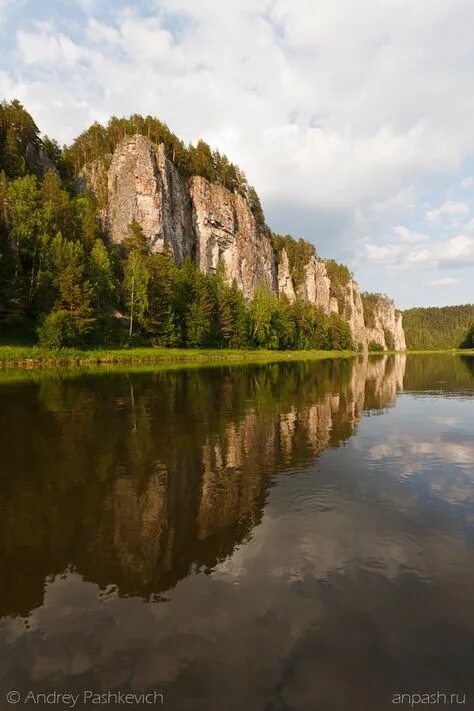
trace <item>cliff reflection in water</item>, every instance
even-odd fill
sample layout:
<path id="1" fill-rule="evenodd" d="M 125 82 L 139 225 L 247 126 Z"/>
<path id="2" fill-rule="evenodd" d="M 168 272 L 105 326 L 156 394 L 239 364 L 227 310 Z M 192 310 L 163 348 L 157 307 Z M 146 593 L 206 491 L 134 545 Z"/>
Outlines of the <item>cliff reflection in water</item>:
<path id="1" fill-rule="evenodd" d="M 121 595 L 137 595 L 148 599 L 167 590 L 195 569 L 209 570 L 232 553 L 237 545 L 249 538 L 261 519 L 273 475 L 289 473 L 314 461 L 323 450 L 341 445 L 353 434 L 364 409 L 377 410 L 391 406 L 403 385 L 405 356 L 354 361 L 345 360 L 202 369 L 160 373 L 91 375 L 61 379 L 43 378 L 26 386 L 3 386 L 0 437 L 2 483 L 0 567 L 9 574 L 0 596 L 0 615 L 25 614 L 42 603 L 45 579 L 71 569 L 103 588 L 114 584 Z"/>

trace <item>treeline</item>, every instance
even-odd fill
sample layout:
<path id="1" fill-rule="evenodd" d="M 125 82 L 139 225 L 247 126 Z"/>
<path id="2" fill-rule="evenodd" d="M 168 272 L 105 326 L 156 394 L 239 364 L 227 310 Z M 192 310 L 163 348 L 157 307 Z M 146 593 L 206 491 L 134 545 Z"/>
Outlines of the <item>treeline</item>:
<path id="1" fill-rule="evenodd" d="M 187 145 L 172 132 L 167 125 L 155 117 L 134 114 L 127 118 L 112 116 L 105 127 L 97 121 L 77 137 L 70 147 L 65 147 L 63 155 L 63 163 L 69 177 L 78 175 L 84 166 L 97 159 L 109 161 L 118 144 L 126 137 L 138 134 L 146 136 L 156 145 L 163 144 L 166 155 L 184 177 L 199 175 L 214 183 L 220 184 L 227 189 L 244 197 L 248 202 L 261 229 L 267 229 L 261 204 L 256 190 L 248 183 L 245 173 L 237 165 L 230 162 L 226 155 L 211 147 L 200 138 L 195 146 L 191 143 Z"/>
<path id="2" fill-rule="evenodd" d="M 10 178 L 19 177 L 31 173 L 42 176 L 46 168 L 65 169 L 62 152 L 56 141 L 50 139 L 46 136 L 41 139 L 38 127 L 31 116 L 17 99 L 10 102 L 4 101 L 0 103 L 0 169 Z"/>
<path id="3" fill-rule="evenodd" d="M 131 222 L 128 238 L 120 245 L 110 245 L 101 233 L 91 197 L 73 196 L 63 189 L 58 174 L 50 170 L 41 182 L 33 174 L 9 181 L 3 172 L 1 179 L 0 204 L 2 208 L 0 278 L 0 327 L 29 323 L 38 335 L 40 344 L 48 348 L 79 347 L 96 344 L 121 345 L 149 343 L 166 347 L 304 349 L 351 349 L 352 343 L 349 326 L 338 315 L 327 316 L 316 306 L 298 301 L 293 304 L 261 286 L 248 304 L 236 283 L 229 284 L 222 267 L 215 275 L 204 275 L 190 259 L 178 268 L 170 254 L 150 254 L 149 244 L 139 224 Z"/>
<path id="4" fill-rule="evenodd" d="M 134 114 L 127 118 L 112 116 L 105 126 L 95 122 L 77 137 L 70 146 L 60 147 L 56 141 L 47 137 L 41 138 L 35 122 L 18 100 L 0 102 L 0 163 L 8 176 L 17 177 L 32 172 L 39 176 L 48 168 L 57 169 L 63 179 L 71 181 L 79 175 L 84 166 L 98 159 L 109 161 L 118 144 L 126 137 L 138 134 L 146 136 L 156 145 L 163 144 L 167 156 L 184 177 L 196 175 L 202 176 L 211 182 L 220 184 L 232 192 L 238 193 L 246 198 L 261 228 L 267 229 L 260 200 L 255 190 L 248 182 L 245 173 L 224 154 L 210 147 L 205 141 L 199 139 L 195 146 L 191 143 L 187 145 L 171 131 L 167 125 L 156 117 Z"/>
<path id="5" fill-rule="evenodd" d="M 474 304 L 465 304 L 465 305 L 441 307 L 416 307 L 403 312 L 403 322 L 408 350 L 418 350 L 464 348 L 474 348 L 474 343 L 472 339 L 474 324 Z"/>
<path id="6" fill-rule="evenodd" d="M 124 263 L 124 300 L 129 318 L 130 335 L 135 328 L 155 345 L 180 347 L 209 348 L 217 347 L 232 348 L 305 349 L 352 349 L 352 341 L 348 324 L 336 315 L 328 317 L 316 306 L 298 301 L 292 304 L 286 297 L 278 297 L 263 285 L 256 289 L 253 299 L 248 304 L 235 281 L 229 284 L 222 264 L 215 274 L 207 275 L 201 273 L 195 263 L 189 259 L 179 268 L 168 254 L 150 254 L 147 241 L 138 223 L 132 223 L 129 236 L 124 245 L 127 252 Z"/>
<path id="7" fill-rule="evenodd" d="M 179 268 L 168 254 L 150 254 L 148 242 L 137 222 L 130 224 L 128 239 L 121 245 L 111 244 L 99 220 L 95 196 L 80 192 L 71 178 L 85 161 L 106 155 L 122 137 L 137 130 L 148 133 L 153 141 L 164 142 L 171 157 L 183 170 L 205 175 L 231 189 L 246 190 L 248 199 L 257 211 L 261 209 L 257 195 L 253 197 L 242 173 L 233 166 L 226 178 L 227 159 L 209 151 L 203 143 L 187 149 L 160 121 L 136 117 L 126 120 L 111 119 L 106 129 L 95 125 L 79 137 L 72 147 L 62 152 L 55 142 L 40 138 L 36 124 L 19 102 L 3 102 L 0 111 L 0 333 L 28 332 L 47 348 L 80 347 L 95 344 L 120 345 L 147 342 L 163 346 L 292 349 L 349 349 L 353 346 L 349 326 L 339 315 L 327 316 L 316 306 L 298 301 L 294 304 L 261 286 L 248 304 L 235 283 L 229 284 L 222 269 L 213 275 L 203 275 L 189 259 Z M 303 263 L 315 251 L 310 245 L 282 237 L 296 279 L 301 278 Z"/>

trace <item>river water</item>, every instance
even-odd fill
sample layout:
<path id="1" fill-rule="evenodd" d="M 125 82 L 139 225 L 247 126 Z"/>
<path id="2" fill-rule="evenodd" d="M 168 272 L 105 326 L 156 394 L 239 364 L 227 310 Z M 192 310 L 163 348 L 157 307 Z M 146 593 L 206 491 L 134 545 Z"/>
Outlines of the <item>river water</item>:
<path id="1" fill-rule="evenodd" d="M 264 711 L 380 711 L 393 708 L 399 694 L 457 694 L 464 708 L 474 708 L 474 358 L 436 355 L 413 355 L 279 364 L 158 370 L 0 374 L 0 708 L 11 708 L 5 694 L 14 689 L 20 700 L 15 708 L 32 708 L 37 694 L 69 693 L 78 696 L 74 708 L 150 708 Z M 112 697 L 93 697 L 118 692 L 137 694 L 133 705 L 110 706 Z M 49 696 L 49 709 L 72 708 L 73 699 Z"/>

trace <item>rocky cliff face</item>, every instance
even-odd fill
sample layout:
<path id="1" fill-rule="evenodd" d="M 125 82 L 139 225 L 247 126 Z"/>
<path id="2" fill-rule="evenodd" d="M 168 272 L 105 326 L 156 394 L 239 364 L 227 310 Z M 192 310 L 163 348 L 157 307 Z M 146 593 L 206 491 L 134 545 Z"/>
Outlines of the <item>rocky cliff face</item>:
<path id="1" fill-rule="evenodd" d="M 163 144 L 157 148 L 144 136 L 136 135 L 125 140 L 114 153 L 108 173 L 108 196 L 106 212 L 107 227 L 114 242 L 121 242 L 127 237 L 129 225 L 134 219 L 140 224 L 151 245 L 152 251 L 162 251 L 165 246 L 169 247 L 176 261 L 180 263 L 188 256 L 192 255 L 194 240 L 192 228 L 191 203 L 186 184 L 170 161 L 166 158 Z"/>
<path id="2" fill-rule="evenodd" d="M 215 272 L 219 263 L 224 262 L 229 280 L 236 280 L 247 299 L 252 296 L 258 284 L 263 283 L 272 290 L 276 290 L 276 266 L 271 242 L 267 236 L 259 232 L 255 218 L 246 200 L 240 195 L 232 193 L 220 185 L 211 183 L 201 176 L 194 176 L 190 181 L 189 189 L 192 205 L 192 219 L 195 237 L 195 258 L 201 270 L 205 273 Z"/>
<path id="3" fill-rule="evenodd" d="M 298 296 L 303 299 L 320 306 L 327 315 L 331 312 L 330 295 L 330 282 L 324 261 L 313 256 L 310 259 L 305 268 L 305 274 L 304 279 L 298 290 Z"/>
<path id="4" fill-rule="evenodd" d="M 402 315 L 400 311 L 396 310 L 394 304 L 390 300 L 380 296 L 374 307 L 372 317 L 370 321 L 366 326 L 367 342 L 375 342 L 385 349 L 390 350 L 404 351 L 406 348 L 405 336 L 402 323 Z"/>
<path id="5" fill-rule="evenodd" d="M 283 249 L 277 261 L 277 283 L 278 293 L 286 295 L 292 304 L 296 300 L 296 295 L 293 280 L 290 269 L 288 256 L 286 250 Z"/>
<path id="6" fill-rule="evenodd" d="M 349 324 L 355 341 L 358 347 L 364 349 L 367 347 L 367 338 L 364 320 L 363 306 L 359 286 L 355 280 L 351 279 L 346 288 L 347 295 L 343 312 L 346 317 Z"/>
<path id="7" fill-rule="evenodd" d="M 122 242 L 127 236 L 130 223 L 136 219 L 149 240 L 152 251 L 158 252 L 168 248 L 179 265 L 187 257 L 194 259 L 204 273 L 214 273 L 221 262 L 225 265 L 228 278 L 236 281 L 247 299 L 251 298 L 259 284 L 264 284 L 275 293 L 284 294 L 293 302 L 297 297 L 317 305 L 327 314 L 338 313 L 348 321 L 356 344 L 366 350 L 368 342 L 374 341 L 386 348 L 405 349 L 405 341 L 400 314 L 388 300 L 381 299 L 369 328 L 364 318 L 364 308 L 358 284 L 353 280 L 338 288 L 336 296 L 324 261 L 312 254 L 297 281 L 291 272 L 288 254 L 284 248 L 277 254 L 268 235 L 260 230 L 249 204 L 245 198 L 199 176 L 185 179 L 166 156 L 163 144 L 158 147 L 141 134 L 124 139 L 109 159 L 89 164 L 81 175 L 81 182 L 96 193 L 104 222 L 113 241 Z"/>

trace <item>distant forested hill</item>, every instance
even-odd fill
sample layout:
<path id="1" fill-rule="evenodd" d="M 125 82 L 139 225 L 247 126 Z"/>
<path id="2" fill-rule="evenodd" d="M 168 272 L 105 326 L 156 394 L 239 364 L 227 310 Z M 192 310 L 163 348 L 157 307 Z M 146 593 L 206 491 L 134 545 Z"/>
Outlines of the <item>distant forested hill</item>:
<path id="1" fill-rule="evenodd" d="M 409 309 L 403 312 L 403 323 L 408 349 L 449 349 L 459 347 L 463 341 L 468 331 L 474 322 L 474 304 L 467 304 L 458 306 L 415 308 Z"/>

